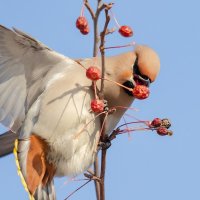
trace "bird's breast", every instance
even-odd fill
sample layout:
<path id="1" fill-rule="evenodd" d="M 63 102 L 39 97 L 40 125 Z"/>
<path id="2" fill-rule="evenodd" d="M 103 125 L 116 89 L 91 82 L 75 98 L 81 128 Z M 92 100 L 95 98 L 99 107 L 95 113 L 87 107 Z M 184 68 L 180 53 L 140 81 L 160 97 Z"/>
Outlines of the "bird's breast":
<path id="1" fill-rule="evenodd" d="M 42 99 L 41 98 L 40 112 L 36 122 L 33 128 L 33 132 L 44 139 L 49 144 L 49 150 L 47 153 L 47 160 L 56 166 L 56 173 L 58 176 L 79 174 L 88 168 L 92 163 L 96 154 L 98 140 L 99 138 L 100 122 L 99 118 L 95 118 L 94 114 L 91 112 L 90 105 L 91 100 L 93 97 L 93 92 L 89 86 L 80 81 L 78 83 L 74 80 L 63 77 L 58 81 L 52 83 L 44 93 Z"/>

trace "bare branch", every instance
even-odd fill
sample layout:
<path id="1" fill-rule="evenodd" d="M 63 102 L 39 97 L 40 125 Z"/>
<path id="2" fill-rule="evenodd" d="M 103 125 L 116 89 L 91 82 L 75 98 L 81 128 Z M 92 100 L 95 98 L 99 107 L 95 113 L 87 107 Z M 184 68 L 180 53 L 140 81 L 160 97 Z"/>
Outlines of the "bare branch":
<path id="1" fill-rule="evenodd" d="M 94 175 L 97 177 L 99 177 L 99 167 L 98 156 L 97 154 L 95 159 L 94 166 Z M 97 200 L 100 200 L 100 186 L 99 181 L 95 180 L 94 179 L 95 185 L 95 187 Z"/>
<path id="2" fill-rule="evenodd" d="M 107 35 L 114 33 L 116 30 L 116 28 L 110 28 L 112 29 L 107 29 L 106 34 Z"/>
<path id="3" fill-rule="evenodd" d="M 110 17 L 108 13 L 109 9 L 111 9 L 113 4 L 112 3 L 110 4 L 106 4 L 102 5 L 105 6 L 105 16 L 106 20 L 104 26 L 104 28 L 100 35 L 101 39 L 100 50 L 101 54 L 102 68 L 102 73 L 101 77 L 102 77 L 101 81 L 100 96 L 101 99 L 104 99 L 104 93 L 103 95 L 104 87 L 105 69 L 105 48 L 104 50 L 105 44 L 105 37 L 108 32 L 108 25 L 110 21 Z M 105 177 L 106 163 L 106 159 L 107 149 L 102 149 L 101 160 L 101 172 L 100 179 L 101 177 L 100 192 L 100 200 L 105 200 L 105 183 L 104 185 Z M 102 120 L 102 126 L 103 130 L 101 136 L 101 141 L 104 142 L 105 142 L 106 138 L 105 128 L 106 122 L 106 115 Z"/>
<path id="4" fill-rule="evenodd" d="M 102 97 L 101 98 L 103 97 L 104 84 L 105 72 L 105 48 L 104 50 L 105 46 L 104 48 L 105 44 L 105 37 L 107 32 L 107 28 L 110 21 L 110 16 L 108 14 L 108 9 L 105 9 L 106 20 L 103 31 L 101 33 L 101 39 L 100 50 L 101 54 L 102 68 L 102 75 L 101 86 L 100 93 Z"/>
<path id="5" fill-rule="evenodd" d="M 112 8 L 113 4 L 114 3 L 110 3 L 108 4 L 102 3 L 102 0 L 97 0 L 97 8 L 95 14 L 91 7 L 88 1 L 89 0 L 84 0 L 84 3 L 90 14 L 93 20 L 94 30 L 94 42 L 93 53 L 93 57 L 96 57 L 100 48 L 102 63 L 102 78 L 101 83 L 100 96 L 99 94 L 100 99 L 104 99 L 103 95 L 104 85 L 105 69 L 105 49 L 104 51 L 105 37 L 106 35 L 115 31 L 114 29 L 108 30 L 107 28 L 110 20 L 110 16 L 108 14 L 108 10 Z M 105 200 L 105 188 L 104 184 L 106 160 L 106 150 L 102 150 L 101 161 L 101 170 L 100 181 L 96 178 L 97 179 L 93 178 L 93 179 L 95 183 L 96 194 L 97 200 Z M 100 13 L 104 10 L 105 10 L 105 14 L 106 20 L 103 31 L 101 33 L 99 38 L 98 25 L 98 21 Z M 98 165 L 99 167 L 98 161 L 98 157 L 96 157 L 94 164 L 94 173 L 93 177 L 99 177 L 99 172 Z M 102 140 L 104 140 L 105 132 L 104 128 L 105 126 L 106 120 L 106 116 L 102 118 Z M 98 50 L 98 46 L 100 39 L 101 41 L 100 45 L 99 49 Z"/>
<path id="6" fill-rule="evenodd" d="M 89 3 L 88 0 L 84 0 L 84 4 L 88 10 L 91 15 L 92 19 L 96 18 L 95 17 L 95 16 L 94 12 Z"/>
<path id="7" fill-rule="evenodd" d="M 105 186 L 104 181 L 105 183 L 105 178 L 106 162 L 106 157 L 107 149 L 103 149 L 102 151 L 101 160 L 101 177 L 100 192 L 100 200 L 105 200 Z"/>

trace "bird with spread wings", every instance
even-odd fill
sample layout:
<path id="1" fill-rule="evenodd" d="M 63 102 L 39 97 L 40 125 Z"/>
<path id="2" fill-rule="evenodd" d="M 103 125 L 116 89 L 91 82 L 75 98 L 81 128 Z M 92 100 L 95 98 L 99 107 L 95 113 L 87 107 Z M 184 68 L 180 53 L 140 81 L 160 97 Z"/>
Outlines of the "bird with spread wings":
<path id="1" fill-rule="evenodd" d="M 36 200 L 55 200 L 55 194 L 53 180 L 54 176 L 69 176 L 79 174 L 88 169 L 93 162 L 98 150 L 97 148 L 100 135 L 101 123 L 100 118 L 95 117 L 95 113 L 91 112 L 90 103 L 94 96 L 93 89 L 91 86 L 91 81 L 86 78 L 85 71 L 80 65 L 88 68 L 93 62 L 93 58 L 81 59 L 79 63 L 72 59 L 56 52 L 46 46 L 28 35 L 16 29 L 11 30 L 1 25 L 0 28 L 0 122 L 10 130 L 0 136 L 0 157 L 5 156 L 13 151 L 14 142 L 17 138 L 16 149 L 16 157 L 23 181 L 31 197 Z M 105 57 L 105 77 L 113 81 L 117 82 L 130 88 L 134 88 L 135 84 L 134 75 L 136 74 L 141 84 L 151 83 L 155 80 L 160 68 L 160 62 L 158 56 L 151 48 L 139 44 L 133 51 L 110 57 Z M 127 108 L 132 104 L 134 97 L 129 91 L 116 85 L 109 81 L 105 81 L 104 96 L 109 107 L 123 106 Z M 125 110 L 120 109 L 108 116 L 105 131 L 107 135 L 112 131 L 124 114 Z M 97 66 L 101 69 L 101 60 L 97 59 Z"/>

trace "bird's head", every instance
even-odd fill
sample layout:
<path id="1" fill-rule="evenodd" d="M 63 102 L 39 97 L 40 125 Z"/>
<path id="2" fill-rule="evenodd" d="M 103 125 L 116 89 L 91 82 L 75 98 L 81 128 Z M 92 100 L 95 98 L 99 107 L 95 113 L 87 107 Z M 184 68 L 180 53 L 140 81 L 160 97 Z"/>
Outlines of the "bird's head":
<path id="1" fill-rule="evenodd" d="M 121 105 L 129 106 L 134 99 L 132 92 L 113 83 L 116 82 L 129 88 L 132 89 L 134 88 L 136 84 L 145 85 L 149 87 L 150 83 L 154 82 L 159 72 L 160 67 L 160 63 L 159 58 L 155 51 L 148 47 L 141 45 L 137 45 L 134 51 L 129 52 L 118 55 L 117 56 L 105 57 L 105 78 L 108 79 L 104 81 L 104 96 L 110 106 Z M 86 59 L 81 62 L 86 68 L 90 67 L 92 63 L 100 68 L 101 66 L 101 58 L 99 58 L 95 61 L 92 59 Z M 100 87 L 100 81 L 98 81 L 99 85 Z"/>
<path id="2" fill-rule="evenodd" d="M 134 51 L 125 53 L 120 55 L 106 58 L 106 75 L 105 75 L 107 79 L 113 80 L 129 88 L 134 88 L 136 84 L 145 85 L 149 87 L 150 84 L 155 81 L 160 69 L 160 63 L 159 58 L 155 51 L 150 48 L 146 46 L 138 45 Z M 116 99 L 115 103 L 122 103 L 125 101 L 129 102 L 133 100 L 133 96 L 132 92 L 128 90 L 115 85 L 111 82 L 105 81 L 105 88 L 104 92 L 107 99 Z"/>

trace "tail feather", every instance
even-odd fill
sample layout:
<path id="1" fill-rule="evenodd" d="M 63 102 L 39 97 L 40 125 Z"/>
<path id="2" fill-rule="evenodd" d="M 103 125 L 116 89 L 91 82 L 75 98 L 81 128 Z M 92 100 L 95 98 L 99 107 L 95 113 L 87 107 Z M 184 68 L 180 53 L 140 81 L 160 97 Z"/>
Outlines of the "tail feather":
<path id="1" fill-rule="evenodd" d="M 18 133 L 14 133 L 11 131 L 9 131 L 5 133 L 0 135 L 0 157 L 6 156 L 7 155 L 13 152 L 14 144 L 15 140 L 18 138 L 19 134 Z"/>
<path id="2" fill-rule="evenodd" d="M 56 200 L 55 190 L 53 180 L 50 182 L 49 182 L 44 186 L 40 185 L 36 191 L 34 195 L 34 199 L 37 200 Z"/>

